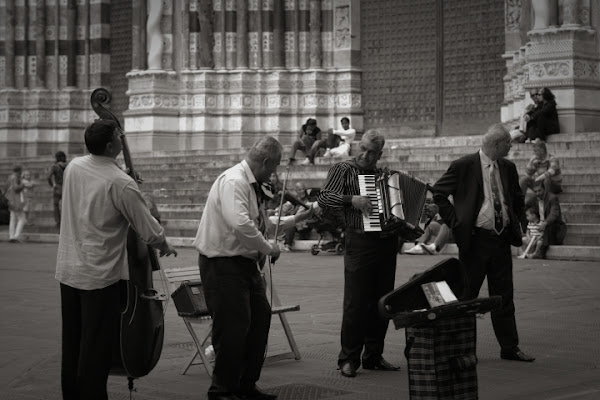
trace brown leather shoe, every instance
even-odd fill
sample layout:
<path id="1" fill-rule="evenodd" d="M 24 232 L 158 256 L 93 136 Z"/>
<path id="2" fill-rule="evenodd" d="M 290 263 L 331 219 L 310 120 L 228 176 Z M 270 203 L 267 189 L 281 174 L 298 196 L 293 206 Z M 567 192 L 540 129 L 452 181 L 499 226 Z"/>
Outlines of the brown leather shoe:
<path id="1" fill-rule="evenodd" d="M 342 376 L 349 377 L 354 377 L 357 375 L 356 368 L 349 362 L 345 362 L 340 368 Z"/>
<path id="2" fill-rule="evenodd" d="M 400 367 L 391 364 L 381 357 L 373 361 L 367 360 L 363 360 L 362 365 L 363 369 L 371 370 L 388 371 L 396 371 L 400 370 Z"/>
<path id="3" fill-rule="evenodd" d="M 530 356 L 526 354 L 519 349 L 517 347 L 517 349 L 510 351 L 501 351 L 501 358 L 506 360 L 510 360 L 528 362 L 533 362 L 535 359 L 535 357 Z"/>

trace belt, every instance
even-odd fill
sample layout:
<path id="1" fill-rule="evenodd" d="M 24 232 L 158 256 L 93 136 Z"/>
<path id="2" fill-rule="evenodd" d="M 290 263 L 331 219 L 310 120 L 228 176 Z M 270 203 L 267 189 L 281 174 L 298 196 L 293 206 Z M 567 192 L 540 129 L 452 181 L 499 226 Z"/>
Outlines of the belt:
<path id="1" fill-rule="evenodd" d="M 491 229 L 486 229 L 478 227 L 474 227 L 472 233 L 474 235 L 478 235 L 483 234 L 481 235 L 495 236 L 501 236 L 505 233 L 509 231 L 509 226 L 505 226 L 500 235 L 497 234 L 495 230 Z"/>

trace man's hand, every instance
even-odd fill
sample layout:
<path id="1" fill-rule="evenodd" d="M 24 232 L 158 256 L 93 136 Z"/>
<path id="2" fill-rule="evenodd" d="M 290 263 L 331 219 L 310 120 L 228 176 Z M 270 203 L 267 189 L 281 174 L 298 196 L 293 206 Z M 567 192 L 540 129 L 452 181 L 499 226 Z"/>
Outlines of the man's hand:
<path id="1" fill-rule="evenodd" d="M 280 257 L 281 251 L 278 245 L 279 244 L 273 243 L 275 244 L 271 244 L 272 248 L 272 252 L 268 255 L 271 257 L 271 263 L 273 263 L 274 264 L 278 259 Z"/>
<path id="2" fill-rule="evenodd" d="M 176 257 L 177 257 L 177 253 L 175 249 L 167 242 L 165 242 L 159 249 L 159 257 L 168 256 L 172 254 Z"/>
<path id="3" fill-rule="evenodd" d="M 309 204 L 309 208 L 305 210 L 301 211 L 300 211 L 295 215 L 294 219 L 295 223 L 297 223 L 305 220 L 311 217 L 314 213 L 314 209 L 312 205 L 313 204 Z"/>
<path id="4" fill-rule="evenodd" d="M 537 177 L 535 179 L 536 182 L 541 181 L 545 179 L 545 174 L 542 174 Z"/>
<path id="5" fill-rule="evenodd" d="M 541 222 L 539 227 L 539 231 L 543 232 L 546 228 L 547 227 L 547 223 L 544 221 L 545 222 Z"/>
<path id="6" fill-rule="evenodd" d="M 369 198 L 365 196 L 353 196 L 352 199 L 352 205 L 356 208 L 360 210 L 363 214 L 369 214 L 371 211 L 373 207 Z"/>

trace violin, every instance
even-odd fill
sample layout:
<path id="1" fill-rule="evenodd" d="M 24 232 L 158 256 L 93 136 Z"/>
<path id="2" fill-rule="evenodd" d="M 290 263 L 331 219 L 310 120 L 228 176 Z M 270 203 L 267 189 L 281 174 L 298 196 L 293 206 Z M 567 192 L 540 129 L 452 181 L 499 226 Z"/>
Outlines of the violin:
<path id="1" fill-rule="evenodd" d="M 273 199 L 277 195 L 281 195 L 282 191 L 277 191 L 274 185 L 269 182 L 262 182 L 260 185 L 261 193 L 263 200 L 266 201 Z M 310 209 L 310 206 L 306 205 L 299 199 L 293 195 L 286 191 L 283 195 L 283 200 L 287 201 L 296 206 L 301 206 L 307 210 Z"/>

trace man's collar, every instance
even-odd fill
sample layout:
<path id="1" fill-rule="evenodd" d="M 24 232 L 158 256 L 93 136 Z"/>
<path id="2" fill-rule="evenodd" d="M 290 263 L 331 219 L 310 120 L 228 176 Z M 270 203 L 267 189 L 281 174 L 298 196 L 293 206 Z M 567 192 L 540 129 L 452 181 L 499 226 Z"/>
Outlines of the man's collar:
<path id="1" fill-rule="evenodd" d="M 102 162 L 114 164 L 118 166 L 119 166 L 115 158 L 114 158 L 107 156 L 90 154 L 90 157 L 94 160 L 96 160 Z"/>
<path id="2" fill-rule="evenodd" d="M 245 159 L 243 160 L 242 160 L 240 164 L 241 164 L 247 177 L 250 184 L 256 183 L 257 181 L 249 165 Z"/>
<path id="3" fill-rule="evenodd" d="M 492 165 L 493 163 L 493 161 L 484 153 L 482 149 L 480 149 L 479 152 L 480 158 L 482 163 L 486 165 Z"/>

